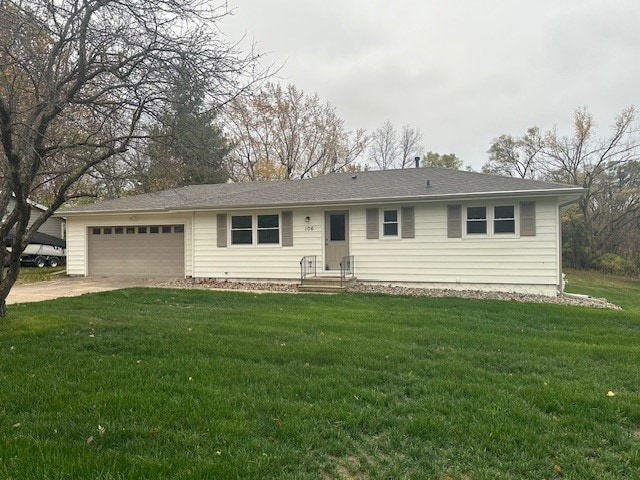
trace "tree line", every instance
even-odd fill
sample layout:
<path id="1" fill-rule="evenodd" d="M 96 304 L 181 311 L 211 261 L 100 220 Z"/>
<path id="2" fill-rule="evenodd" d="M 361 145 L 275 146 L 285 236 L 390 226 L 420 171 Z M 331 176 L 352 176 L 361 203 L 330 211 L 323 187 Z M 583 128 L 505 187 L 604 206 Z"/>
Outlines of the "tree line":
<path id="1" fill-rule="evenodd" d="M 627 107 L 618 114 L 607 132 L 600 134 L 592 114 L 585 108 L 576 109 L 573 116 L 573 133 L 564 136 L 555 127 L 544 132 L 537 126 L 528 129 L 521 135 L 504 134 L 494 139 L 488 151 L 489 159 L 483 168 L 484 172 L 524 178 L 543 180 L 579 186 L 584 189 L 584 195 L 573 205 L 564 210 L 562 217 L 564 265 L 578 268 L 593 268 L 617 273 L 640 274 L 640 161 L 639 152 L 640 138 L 633 107 Z"/>
<path id="2" fill-rule="evenodd" d="M 425 153 L 420 129 L 406 124 L 398 131 L 389 120 L 369 134 L 363 129 L 349 131 L 332 103 L 321 100 L 317 93 L 308 94 L 294 85 L 269 82 L 235 97 L 228 102 L 213 109 L 207 107 L 201 87 L 189 83 L 189 78 L 182 76 L 175 84 L 171 102 L 167 104 L 164 112 L 148 124 L 145 137 L 136 147 L 93 168 L 85 180 L 92 185 L 98 197 L 111 198 L 134 193 L 143 193 L 196 184 L 307 178 L 336 172 L 415 167 L 414 158 L 419 155 L 422 164 L 452 168 L 462 168 L 462 161 L 454 154 Z"/>

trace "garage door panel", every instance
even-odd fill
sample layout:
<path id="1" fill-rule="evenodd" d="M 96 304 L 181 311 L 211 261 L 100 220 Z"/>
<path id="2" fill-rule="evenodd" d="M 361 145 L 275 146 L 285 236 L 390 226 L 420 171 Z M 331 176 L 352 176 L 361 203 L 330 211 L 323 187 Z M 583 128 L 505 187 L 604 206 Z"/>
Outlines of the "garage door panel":
<path id="1" fill-rule="evenodd" d="M 145 276 L 184 277 L 184 229 L 182 225 L 175 226 L 152 226 L 131 228 L 121 227 L 89 227 L 88 232 L 88 240 L 89 275 L 134 276 Z M 153 230 L 159 233 L 149 233 Z"/>

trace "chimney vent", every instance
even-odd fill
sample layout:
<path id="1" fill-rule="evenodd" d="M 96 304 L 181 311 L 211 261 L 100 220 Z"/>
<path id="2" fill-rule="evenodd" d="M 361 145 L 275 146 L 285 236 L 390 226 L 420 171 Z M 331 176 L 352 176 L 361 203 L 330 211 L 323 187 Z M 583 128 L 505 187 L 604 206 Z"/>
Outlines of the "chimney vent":
<path id="1" fill-rule="evenodd" d="M 420 158 L 421 157 L 417 156 L 414 158 L 415 162 L 415 168 L 419 168 L 420 164 Z"/>
<path id="2" fill-rule="evenodd" d="M 426 184 L 426 188 L 429 188 L 427 189 L 431 188 L 431 180 L 427 179 Z"/>

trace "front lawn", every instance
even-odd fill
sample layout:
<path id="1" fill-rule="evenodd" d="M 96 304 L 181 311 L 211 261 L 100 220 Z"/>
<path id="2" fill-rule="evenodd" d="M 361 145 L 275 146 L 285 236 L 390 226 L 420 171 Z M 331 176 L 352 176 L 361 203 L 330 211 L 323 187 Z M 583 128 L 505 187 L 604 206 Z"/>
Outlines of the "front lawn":
<path id="1" fill-rule="evenodd" d="M 379 295 L 293 295 L 158 289 L 131 289 L 10 307 L 10 318 L 0 320 L 0 479 L 224 479 L 228 478 L 355 479 L 411 478 L 422 479 L 615 479 L 640 477 L 640 304 L 632 284 L 628 292 L 597 287 L 625 308 L 623 312 L 561 306 L 492 301 L 390 297 Z"/>

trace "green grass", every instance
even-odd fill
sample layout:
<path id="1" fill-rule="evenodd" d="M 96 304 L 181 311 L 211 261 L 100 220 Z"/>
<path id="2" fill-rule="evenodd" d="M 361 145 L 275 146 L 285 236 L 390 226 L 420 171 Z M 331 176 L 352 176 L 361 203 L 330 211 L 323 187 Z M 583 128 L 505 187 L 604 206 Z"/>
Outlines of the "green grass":
<path id="1" fill-rule="evenodd" d="M 640 477 L 640 325 L 638 283 L 612 279 L 611 287 L 601 281 L 588 292 L 612 298 L 626 308 L 623 312 L 561 306 L 492 301 L 390 297 L 379 295 L 293 295 L 158 289 L 131 289 L 10 307 L 10 316 L 0 322 L 0 479 L 224 479 L 228 478 L 329 479 L 356 478 L 476 479 L 619 479 Z M 580 290 L 589 276 L 570 275 L 571 288 Z"/>
<path id="2" fill-rule="evenodd" d="M 568 270 L 567 273 L 568 284 L 565 289 L 569 292 L 586 294 L 596 297 L 605 297 L 610 301 L 623 307 L 628 313 L 632 313 L 636 318 L 640 318 L 640 279 L 631 279 L 609 274 L 604 274 L 591 271 Z"/>

